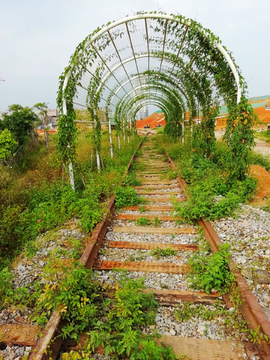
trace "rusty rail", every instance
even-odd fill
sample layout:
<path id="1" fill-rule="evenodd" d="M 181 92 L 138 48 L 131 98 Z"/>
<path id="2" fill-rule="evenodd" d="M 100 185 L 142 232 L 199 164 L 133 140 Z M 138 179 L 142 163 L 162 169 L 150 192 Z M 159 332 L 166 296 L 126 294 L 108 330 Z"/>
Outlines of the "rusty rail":
<path id="1" fill-rule="evenodd" d="M 62 344 L 62 339 L 59 337 L 54 340 L 55 336 L 59 333 L 61 324 L 61 315 L 58 311 L 54 311 L 43 332 L 42 336 L 39 340 L 29 356 L 29 360 L 45 360 L 49 359 L 56 360 Z M 82 255 L 80 261 L 87 269 L 93 267 L 95 260 L 96 262 L 98 252 L 102 243 L 115 208 L 115 195 L 113 195 L 110 200 L 107 206 L 107 210 L 104 215 L 102 222 L 98 223 L 92 234 L 91 238 Z M 122 180 L 119 185 L 121 185 L 129 170 L 138 150 L 149 133 L 148 132 L 141 141 L 132 156 L 126 170 L 125 171 Z"/>
<path id="2" fill-rule="evenodd" d="M 270 322 L 264 311 L 252 292 L 249 287 L 245 280 L 238 269 L 236 264 L 230 259 L 229 267 L 231 271 L 234 275 L 241 295 L 241 299 L 242 303 L 241 308 L 242 314 L 250 329 L 257 330 L 259 326 L 263 333 L 265 333 L 270 339 Z M 212 252 L 218 252 L 218 246 L 222 244 L 222 242 L 211 223 L 202 218 L 196 222 L 203 228 L 205 238 L 210 244 Z M 270 343 L 265 343 L 261 345 L 267 356 L 270 356 Z M 185 181 L 178 176 L 179 183 L 184 192 L 188 186 Z M 172 168 L 173 169 L 175 168 L 175 164 L 166 151 L 166 154 Z M 225 297 L 225 301 L 229 303 L 229 299 Z"/>
<path id="3" fill-rule="evenodd" d="M 231 260 L 229 265 L 231 270 L 235 275 L 236 281 L 240 291 L 243 304 L 241 307 L 242 313 L 250 328 L 256 330 L 258 325 L 266 335 L 270 338 L 270 322 L 255 297 L 249 289 L 246 282 L 237 268 L 236 264 Z M 51 359 L 55 360 L 62 344 L 61 338 L 57 338 L 53 343 L 54 336 L 59 332 L 61 318 L 58 312 L 54 312 L 43 333 L 43 335 L 38 342 L 35 349 L 30 356 L 29 360 L 45 360 L 50 358 L 44 351 L 50 347 L 50 352 L 46 351 L 50 356 Z M 111 217 L 114 212 L 114 203 L 115 195 L 110 200 L 107 207 L 107 211 L 102 222 L 98 224 L 93 233 L 90 241 L 85 249 L 80 261 L 88 268 L 92 268 L 97 258 L 97 255 L 107 230 Z M 210 222 L 200 219 L 197 224 L 202 226 L 206 240 L 210 243 L 212 252 L 218 251 L 218 245 L 223 244 Z M 155 295 L 164 298 L 163 303 L 176 302 L 184 295 L 171 291 L 170 294 L 166 294 L 161 291 Z M 142 140 L 131 159 L 124 174 L 125 177 L 135 156 L 143 141 Z M 178 176 L 178 180 L 181 187 L 185 192 L 187 186 L 186 182 Z M 265 353 L 270 356 L 270 344 L 263 344 L 262 346 Z M 175 164 L 166 152 L 169 161 L 172 168 L 175 168 Z M 212 301 L 211 297 L 196 301 L 206 302 Z M 224 302 L 229 303 L 228 296 Z M 196 295 L 192 293 L 193 298 Z"/>

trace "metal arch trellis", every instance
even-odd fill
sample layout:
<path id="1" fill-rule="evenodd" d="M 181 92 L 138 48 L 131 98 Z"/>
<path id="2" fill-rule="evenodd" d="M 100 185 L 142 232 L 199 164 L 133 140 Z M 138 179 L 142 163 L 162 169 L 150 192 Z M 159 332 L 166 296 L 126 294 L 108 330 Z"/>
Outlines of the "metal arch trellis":
<path id="1" fill-rule="evenodd" d="M 184 107 L 180 99 L 176 97 L 175 96 L 168 88 L 167 91 L 163 92 L 159 89 L 159 93 L 163 95 L 163 97 L 160 95 L 158 98 L 158 94 L 157 90 L 154 94 L 148 94 L 148 98 L 151 99 L 155 99 L 159 98 L 160 99 L 161 103 L 166 104 L 167 110 L 165 113 L 166 114 L 166 118 L 167 120 L 171 118 L 171 112 L 169 109 L 169 101 L 170 103 L 168 96 L 172 95 L 174 98 L 173 100 L 174 104 L 174 108 L 175 112 L 178 108 L 178 113 L 180 110 L 180 116 L 176 117 L 174 121 L 179 122 L 182 117 L 182 113 L 184 113 Z M 121 111 L 120 116 L 124 118 L 128 118 L 128 113 L 131 107 L 132 108 L 137 102 L 137 98 L 134 98 L 128 101 L 123 107 L 120 111 Z M 140 99 L 140 96 L 144 96 L 144 98 L 147 93 L 148 88 L 146 86 L 144 91 L 142 90 L 140 95 L 138 99 Z M 165 95 L 167 99 L 163 99 Z M 156 87 L 152 90 L 156 90 L 157 87 Z"/>
<path id="2" fill-rule="evenodd" d="M 124 97 L 120 95 L 120 88 L 126 95 L 130 93 L 124 86 L 128 84 L 133 88 L 134 96 L 139 94 L 139 89 L 145 87 L 139 75 L 140 86 L 135 92 L 135 86 L 132 79 L 131 72 L 124 66 L 134 60 L 138 76 L 139 72 L 139 60 L 146 57 L 148 61 L 147 67 L 148 71 L 147 77 L 148 96 L 152 98 L 151 87 L 155 87 L 156 92 L 160 90 L 157 86 L 150 83 L 150 58 L 158 57 L 150 49 L 151 33 L 150 35 L 151 25 L 148 21 L 159 21 L 159 25 L 165 22 L 163 34 L 162 43 L 161 58 L 156 82 L 159 83 L 162 75 L 163 60 L 168 59 L 172 62 L 172 67 L 166 71 L 171 75 L 176 88 L 184 79 L 180 79 L 177 83 L 174 75 L 174 68 L 182 68 L 184 78 L 185 73 L 190 73 L 191 66 L 195 63 L 206 39 L 213 49 L 218 49 L 219 55 L 201 72 L 193 73 L 198 76 L 192 77 L 192 84 L 199 82 L 200 76 L 210 73 L 209 78 L 213 75 L 215 82 L 201 91 L 207 91 L 212 87 L 220 85 L 224 79 L 215 76 L 215 70 L 211 76 L 209 69 L 218 59 L 223 58 L 223 69 L 228 72 L 229 67 L 233 75 L 237 93 L 235 103 L 239 103 L 241 96 L 241 81 L 236 67 L 229 54 L 214 35 L 199 24 L 183 17 L 153 12 L 155 13 L 140 13 L 106 25 L 89 36 L 78 46 L 70 62 L 64 73 L 60 78 L 60 83 L 58 99 L 58 105 L 61 106 L 63 120 L 60 124 L 61 134 L 68 131 L 65 123 L 74 121 L 73 103 L 84 107 L 96 110 L 100 100 L 106 101 L 106 95 L 100 96 L 104 88 L 110 92 L 113 101 L 116 97 L 120 100 L 117 105 L 110 101 L 110 106 L 117 107 Z M 191 28 L 203 37 L 203 42 L 198 38 L 202 42 L 185 68 L 179 64 L 181 51 Z M 129 25 L 141 20 L 143 21 L 145 29 L 146 53 L 138 54 L 136 47 L 133 43 Z M 72 161 L 72 154 L 75 150 L 74 142 L 75 134 L 75 128 L 70 126 L 71 130 L 69 136 L 65 135 L 62 145 L 64 155 L 63 157 L 69 165 L 71 181 L 73 188 L 74 184 Z M 183 25 L 183 31 L 180 44 L 177 50 L 177 54 L 166 52 L 166 36 L 172 35 L 171 22 Z M 112 29 L 125 25 L 126 32 L 132 52 L 132 57 L 124 59 L 121 55 L 115 41 L 124 32 L 112 33 Z M 101 51 L 106 51 L 108 44 L 108 36 L 111 41 L 120 63 L 112 67 L 109 63 L 115 54 L 106 53 L 105 58 Z M 86 99 L 86 105 L 74 101 L 74 97 L 78 91 L 78 87 L 89 93 L 81 97 Z M 90 82 L 88 88 L 80 83 L 86 71 L 91 75 Z M 127 79 L 123 82 L 115 73 L 119 68 L 123 69 Z M 110 81 L 113 76 L 119 87 L 111 86 Z M 186 99 L 193 97 L 195 93 L 188 89 Z M 97 48 L 94 43 L 101 39 L 101 45 Z M 96 68 L 90 71 L 89 67 L 95 63 Z M 161 87 L 166 92 L 164 83 Z M 102 45 L 103 36 L 106 42 Z M 188 77 L 185 82 L 191 82 Z M 65 151 L 65 145 L 70 149 Z M 197 45 L 194 40 L 193 48 Z M 100 65 L 94 61 L 101 61 Z M 106 75 L 105 68 L 108 70 Z M 188 102 L 191 106 L 195 105 Z"/>

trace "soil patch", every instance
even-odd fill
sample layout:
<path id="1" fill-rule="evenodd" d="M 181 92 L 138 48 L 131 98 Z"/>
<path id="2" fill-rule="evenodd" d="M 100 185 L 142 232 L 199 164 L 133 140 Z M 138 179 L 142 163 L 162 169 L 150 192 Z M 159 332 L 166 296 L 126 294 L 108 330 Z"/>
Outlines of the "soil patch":
<path id="1" fill-rule="evenodd" d="M 267 204 L 267 199 L 270 199 L 270 173 L 262 167 L 258 165 L 252 165 L 250 168 L 250 174 L 256 178 L 258 179 L 258 193 L 253 199 L 251 202 L 252 205 L 266 206 Z"/>

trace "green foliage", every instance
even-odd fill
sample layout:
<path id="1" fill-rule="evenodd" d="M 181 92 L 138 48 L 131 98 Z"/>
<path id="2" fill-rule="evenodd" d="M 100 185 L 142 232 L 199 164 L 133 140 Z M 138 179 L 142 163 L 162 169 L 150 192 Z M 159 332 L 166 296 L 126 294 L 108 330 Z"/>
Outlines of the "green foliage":
<path id="1" fill-rule="evenodd" d="M 270 156 L 265 156 L 261 154 L 251 150 L 248 155 L 248 163 L 254 165 L 259 165 L 266 169 L 268 171 L 270 171 Z"/>
<path id="2" fill-rule="evenodd" d="M 159 217 L 155 217 L 154 222 L 153 220 L 153 225 L 156 226 L 160 226 L 161 225 L 161 221 L 157 218 Z"/>
<path id="3" fill-rule="evenodd" d="M 97 223 L 101 221 L 103 216 L 103 209 L 99 202 L 99 195 L 95 188 L 91 188 L 85 191 L 82 196 L 72 190 L 71 186 L 60 182 L 55 182 L 50 185 L 44 183 L 40 189 L 36 188 L 31 192 L 24 194 L 28 199 L 28 204 L 25 208 L 21 205 L 16 205 L 0 208 L 0 212 L 1 216 L 0 221 L 0 256 L 6 253 L 10 254 L 24 243 L 36 238 L 36 236 L 62 224 L 65 221 L 73 216 L 76 216 L 81 219 L 81 224 L 86 231 L 91 231 Z"/>
<path id="4" fill-rule="evenodd" d="M 60 311 L 64 322 L 60 335 L 65 338 L 70 337 L 78 342 L 80 332 L 86 331 L 90 337 L 84 349 L 78 354 L 65 354 L 65 359 L 78 359 L 89 358 L 94 349 L 101 344 L 105 348 L 106 355 L 111 354 L 114 359 L 120 359 L 129 355 L 131 359 L 175 359 L 172 349 L 157 345 L 154 336 L 141 333 L 141 327 L 153 325 L 156 314 L 157 304 L 152 293 L 148 294 L 144 293 L 144 279 L 132 280 L 127 278 L 126 272 L 119 272 L 119 280 L 114 287 L 114 291 L 109 298 L 106 293 L 110 290 L 106 284 L 102 289 L 94 275 L 94 271 L 85 269 L 82 264 L 75 262 L 66 265 L 54 258 L 47 263 L 42 276 L 46 282 L 46 285 L 36 285 L 36 290 L 28 300 L 35 305 L 35 310 L 30 319 L 44 325 L 54 310 Z"/>
<path id="5" fill-rule="evenodd" d="M 2 268 L 4 269 L 0 270 L 0 311 L 5 304 L 5 303 L 11 296 L 12 298 L 13 292 L 12 285 L 11 281 L 13 277 L 11 273 L 9 272 L 8 268 Z"/>
<path id="6" fill-rule="evenodd" d="M 31 109 L 27 107 L 23 108 L 22 106 L 16 104 L 9 107 L 10 114 L 4 114 L 3 119 L 0 123 L 0 131 L 5 129 L 9 130 L 17 144 L 16 151 L 20 151 L 24 150 L 24 148 L 29 139 L 30 134 L 34 131 L 34 122 L 38 120 L 37 116 Z"/>
<path id="7" fill-rule="evenodd" d="M 116 208 L 119 208 L 128 206 L 132 206 L 137 205 L 141 203 L 141 199 L 138 196 L 135 190 L 130 186 L 122 187 L 124 186 L 119 186 L 117 189 L 115 197 L 115 204 Z"/>
<path id="8" fill-rule="evenodd" d="M 70 337 L 77 341 L 80 333 L 86 329 L 96 324 L 98 314 L 101 310 L 101 289 L 94 277 L 94 272 L 85 268 L 83 264 L 77 263 L 73 263 L 65 265 L 55 259 L 49 260 L 44 270 L 43 277 L 46 282 L 45 286 L 36 286 L 36 290 L 32 297 L 32 301 L 35 300 L 35 310 L 30 319 L 38 324 L 45 325 L 53 311 L 57 310 L 61 312 L 61 317 L 67 322 L 62 328 L 62 334 L 63 338 Z"/>
<path id="9" fill-rule="evenodd" d="M 255 132 L 255 137 L 265 141 L 268 142 L 270 142 L 270 131 L 268 130 L 265 131 Z"/>
<path id="10" fill-rule="evenodd" d="M 233 275 L 230 271 L 228 266 L 230 257 L 229 248 L 229 244 L 223 244 L 219 246 L 219 251 L 215 253 L 209 254 L 202 248 L 198 251 L 195 252 L 193 256 L 189 259 L 188 263 L 191 267 L 191 270 L 189 274 L 189 282 L 190 286 L 194 289 L 202 290 L 210 294 L 211 290 L 214 289 L 220 293 L 224 293 L 228 292 L 231 285 L 234 279 Z"/>
<path id="11" fill-rule="evenodd" d="M 63 353 L 61 359 L 64 360 L 82 360 L 80 359 L 94 360 L 88 352 L 82 351 L 77 352 L 73 351 L 68 352 L 70 353 Z"/>
<path id="12" fill-rule="evenodd" d="M 228 110 L 229 114 L 227 120 L 227 126 L 224 138 L 230 151 L 229 151 L 226 163 L 229 177 L 233 179 L 242 180 L 246 177 L 248 170 L 248 163 L 247 159 L 249 150 L 254 146 L 254 132 L 252 128 L 256 120 L 256 116 L 252 107 L 244 96 L 242 96 L 240 103 L 235 106 L 228 105 Z"/>
<path id="13" fill-rule="evenodd" d="M 141 180 L 137 179 L 136 177 L 136 173 L 133 171 L 132 171 L 128 173 L 122 184 L 126 186 L 140 186 L 141 184 Z"/>
<path id="14" fill-rule="evenodd" d="M 104 321 L 98 321 L 94 329 L 88 333 L 90 338 L 86 349 L 94 351 L 97 346 L 102 345 L 105 349 L 105 355 L 112 354 L 113 359 L 127 358 L 134 359 L 154 359 L 158 360 L 163 359 L 176 359 L 170 347 L 158 346 L 152 335 L 145 335 L 140 332 L 140 327 L 150 325 L 154 323 L 155 316 L 156 312 L 157 304 L 152 293 L 148 294 L 143 293 L 144 286 L 143 279 L 135 280 L 128 280 L 123 277 L 115 289 L 115 295 L 113 299 L 107 300 L 104 304 L 106 316 Z"/>
<path id="15" fill-rule="evenodd" d="M 187 144 L 172 144 L 168 138 L 156 137 L 156 144 L 161 147 L 167 146 L 169 155 L 177 161 L 177 164 L 180 168 L 180 175 L 189 185 L 186 191 L 188 200 L 184 203 L 175 203 L 174 207 L 179 217 L 188 222 L 192 222 L 202 217 L 209 219 L 216 219 L 233 215 L 235 210 L 239 207 L 239 203 L 243 203 L 251 199 L 256 190 L 257 180 L 247 175 L 242 181 L 234 179 L 228 174 L 226 162 L 228 157 L 229 150 L 225 144 L 217 143 L 215 155 L 208 159 L 198 153 L 194 153 Z"/>
<path id="16" fill-rule="evenodd" d="M 58 120 L 58 138 L 57 142 L 59 155 L 63 162 L 68 164 L 75 159 L 77 146 L 77 139 L 76 139 L 78 131 L 74 122 L 76 116 L 75 112 L 72 107 L 68 113 L 68 115 L 61 115 Z"/>
<path id="17" fill-rule="evenodd" d="M 137 219 L 136 224 L 140 226 L 148 226 L 152 224 L 152 221 L 144 217 L 141 217 Z"/>
<path id="18" fill-rule="evenodd" d="M 0 162 L 3 161 L 7 160 L 11 155 L 12 153 L 12 151 L 17 144 L 17 143 L 13 138 L 11 133 L 8 129 L 4 129 L 0 134 Z"/>
<path id="19" fill-rule="evenodd" d="M 185 322 L 193 318 L 198 318 L 198 317 L 206 321 L 210 321 L 219 316 L 226 312 L 223 311 L 223 306 L 219 306 L 217 304 L 214 309 L 209 309 L 209 307 L 204 305 L 199 304 L 194 306 L 194 303 L 184 302 L 182 304 L 178 305 L 178 306 L 175 311 L 175 316 L 177 321 L 181 322 Z"/>
<path id="20" fill-rule="evenodd" d="M 105 210 L 105 202 L 112 196 L 121 180 L 132 155 L 137 148 L 140 138 L 136 137 L 126 144 L 123 152 L 119 152 L 115 158 L 111 160 L 109 149 L 109 141 L 105 134 L 103 138 L 103 148 L 102 152 L 104 164 L 104 169 L 98 173 L 95 169 L 91 169 L 91 160 L 89 154 L 89 138 L 80 139 L 78 147 L 80 158 L 75 166 L 75 182 L 77 191 L 75 193 L 65 180 L 66 174 L 62 173 L 63 179 L 59 179 L 62 165 L 54 150 L 54 137 L 52 137 L 50 152 L 48 154 L 42 141 L 33 149 L 28 150 L 24 156 L 25 164 L 24 171 L 17 167 L 12 169 L 5 167 L 1 168 L 0 185 L 0 269 L 9 265 L 11 261 L 27 243 L 31 243 L 37 236 L 62 224 L 73 216 L 79 217 L 83 230 L 92 231 L 96 224 L 101 221 Z M 30 244 L 29 253 L 33 253 L 34 249 Z"/>
<path id="21" fill-rule="evenodd" d="M 177 251 L 174 250 L 170 247 L 166 249 L 160 249 L 159 247 L 155 247 L 157 248 L 151 250 L 149 253 L 150 256 L 154 256 L 158 260 L 162 257 L 171 256 L 175 256 L 177 255 Z"/>

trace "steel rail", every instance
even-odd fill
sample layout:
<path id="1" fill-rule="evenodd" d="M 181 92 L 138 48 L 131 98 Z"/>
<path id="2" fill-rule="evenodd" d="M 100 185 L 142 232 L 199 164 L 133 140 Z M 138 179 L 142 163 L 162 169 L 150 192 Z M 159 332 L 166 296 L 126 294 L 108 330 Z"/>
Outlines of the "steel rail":
<path id="1" fill-rule="evenodd" d="M 242 311 L 244 318 L 249 322 L 249 326 L 255 330 L 260 326 L 264 333 L 270 336 L 270 322 L 256 299 L 248 287 L 235 265 L 231 260 L 230 265 L 231 270 L 236 276 L 236 280 L 242 295 L 243 304 Z M 38 341 L 37 345 L 32 351 L 28 360 L 45 360 L 50 352 L 51 359 L 55 360 L 60 350 L 62 343 L 60 338 L 54 340 L 60 327 L 61 313 L 56 311 L 52 315 L 48 324 L 43 332 L 42 338 Z M 103 221 L 99 223 L 92 234 L 91 240 L 87 246 L 80 260 L 80 261 L 87 268 L 91 268 L 96 261 L 98 253 L 111 220 L 111 215 L 114 211 L 114 195 L 108 203 L 106 212 Z M 213 300 L 219 297 L 219 294 L 212 295 L 210 296 L 200 292 L 192 292 L 192 293 L 167 290 L 154 290 L 154 295 L 157 299 L 162 298 L 161 304 L 169 305 L 177 303 L 180 301 L 197 302 L 207 304 L 211 304 Z M 198 223 L 202 226 L 206 239 L 210 244 L 213 252 L 218 251 L 218 246 L 222 243 L 211 224 L 202 219 Z M 136 154 L 137 150 L 141 145 L 142 141 L 134 153 L 128 165 L 124 175 L 126 175 Z M 270 351 L 269 344 L 262 344 L 263 349 L 269 357 Z M 185 192 L 187 186 L 183 180 L 179 178 L 179 184 Z M 228 307 L 232 307 L 228 297 L 223 297 Z M 175 168 L 175 165 L 171 158 L 167 155 L 172 168 Z M 146 290 L 147 293 L 152 290 Z"/>
<path id="2" fill-rule="evenodd" d="M 57 357 L 61 347 L 63 339 L 58 338 L 54 341 L 55 336 L 59 330 L 60 326 L 61 318 L 61 312 L 55 310 L 50 318 L 48 323 L 45 328 L 41 337 L 34 348 L 31 352 L 28 359 L 31 360 L 47 360 L 47 353 L 52 352 L 50 359 L 55 360 Z M 86 247 L 80 259 L 80 263 L 81 263 L 88 269 L 92 268 L 96 260 L 98 252 L 100 248 L 115 209 L 115 195 L 113 195 L 109 201 L 107 207 L 104 217 L 102 222 L 98 223 L 91 236 L 91 240 Z M 142 140 L 133 154 L 128 165 L 123 175 L 122 180 L 119 185 L 123 182 L 136 155 L 137 150 L 139 149 L 143 142 Z"/>
<path id="3" fill-rule="evenodd" d="M 249 328 L 258 331 L 258 329 L 267 335 L 268 338 L 270 338 L 270 321 L 252 292 L 249 287 L 238 268 L 231 258 L 230 259 L 229 267 L 231 271 L 235 276 L 236 282 L 240 291 L 242 301 L 242 305 L 240 305 L 242 312 L 242 314 L 247 323 Z M 199 226 L 203 228 L 205 238 L 209 242 L 212 252 L 216 252 L 219 251 L 219 245 L 223 244 L 223 243 L 216 232 L 211 223 L 202 218 L 197 221 Z M 265 343 L 261 345 L 268 356 L 270 356 L 270 343 Z M 188 187 L 184 180 L 179 178 L 179 182 L 185 194 L 187 187 Z M 175 164 L 168 154 L 166 153 L 172 168 L 175 169 Z M 229 301 L 228 297 L 226 301 Z"/>

